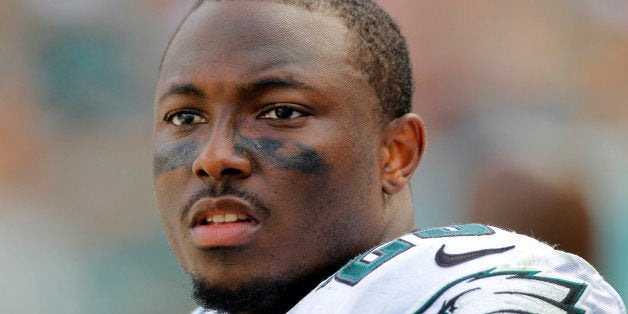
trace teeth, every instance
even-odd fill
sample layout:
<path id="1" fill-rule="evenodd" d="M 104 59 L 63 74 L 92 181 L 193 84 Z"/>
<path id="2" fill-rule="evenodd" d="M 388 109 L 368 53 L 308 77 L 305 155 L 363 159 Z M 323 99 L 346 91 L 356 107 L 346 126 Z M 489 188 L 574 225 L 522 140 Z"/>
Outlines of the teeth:
<path id="1" fill-rule="evenodd" d="M 234 214 L 225 214 L 224 217 L 224 222 L 234 222 L 238 219 L 238 215 Z"/>
<path id="2" fill-rule="evenodd" d="M 249 219 L 248 216 L 241 214 L 218 214 L 210 216 L 209 216 L 205 219 L 208 224 L 213 222 L 214 223 L 228 223 L 235 222 L 238 220 L 245 220 Z"/>

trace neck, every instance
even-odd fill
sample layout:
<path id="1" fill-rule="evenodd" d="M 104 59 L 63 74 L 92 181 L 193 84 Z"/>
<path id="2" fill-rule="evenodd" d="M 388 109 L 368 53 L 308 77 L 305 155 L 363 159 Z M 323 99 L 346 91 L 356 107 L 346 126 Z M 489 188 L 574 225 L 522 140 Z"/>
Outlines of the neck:
<path id="1" fill-rule="evenodd" d="M 394 239 L 406 233 L 413 231 L 416 227 L 414 219 L 414 213 L 411 198 L 411 193 L 410 188 L 407 186 L 399 192 L 393 195 L 387 195 L 385 201 L 386 215 L 385 219 L 387 219 L 388 223 L 381 237 L 383 243 Z"/>

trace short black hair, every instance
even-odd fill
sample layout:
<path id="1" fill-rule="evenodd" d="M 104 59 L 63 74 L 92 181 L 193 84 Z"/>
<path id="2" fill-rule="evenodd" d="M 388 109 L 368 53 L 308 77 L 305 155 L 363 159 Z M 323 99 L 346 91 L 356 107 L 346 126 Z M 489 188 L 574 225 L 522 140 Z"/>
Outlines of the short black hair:
<path id="1" fill-rule="evenodd" d="M 371 0 L 250 0 L 255 1 L 272 2 L 297 6 L 312 12 L 324 12 L 340 18 L 355 37 L 355 44 L 351 49 L 351 61 L 355 67 L 365 73 L 371 86 L 379 100 L 381 114 L 388 120 L 400 117 L 412 110 L 413 81 L 411 64 L 406 41 L 397 24 L 381 7 Z M 193 12 L 206 1 L 220 2 L 228 0 L 197 0 L 170 39 L 162 58 L 162 62 L 173 39 L 189 16 Z"/>

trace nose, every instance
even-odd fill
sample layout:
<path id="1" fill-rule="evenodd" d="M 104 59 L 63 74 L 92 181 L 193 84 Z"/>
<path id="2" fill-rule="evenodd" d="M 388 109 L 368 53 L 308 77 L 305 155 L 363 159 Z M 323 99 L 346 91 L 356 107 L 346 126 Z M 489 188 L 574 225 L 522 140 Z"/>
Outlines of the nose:
<path id="1" fill-rule="evenodd" d="M 249 157 L 235 149 L 234 144 L 227 128 L 228 127 L 216 125 L 213 130 L 208 140 L 201 149 L 199 154 L 192 164 L 192 169 L 196 177 L 202 180 L 208 180 L 223 181 L 232 178 L 244 179 L 250 176 L 253 170 L 253 164 Z"/>

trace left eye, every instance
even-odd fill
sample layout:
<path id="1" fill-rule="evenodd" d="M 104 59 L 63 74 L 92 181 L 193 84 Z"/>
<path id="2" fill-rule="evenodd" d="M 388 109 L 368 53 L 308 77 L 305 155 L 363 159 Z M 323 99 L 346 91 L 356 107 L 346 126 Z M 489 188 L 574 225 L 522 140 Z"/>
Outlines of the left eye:
<path id="1" fill-rule="evenodd" d="M 173 113 L 170 117 L 169 115 L 166 120 L 172 124 L 177 126 L 197 124 L 206 122 L 206 120 L 201 116 L 197 114 L 189 112 L 179 112 L 174 114 Z"/>
<path id="2" fill-rule="evenodd" d="M 304 116 L 304 113 L 298 110 L 292 108 L 286 107 L 276 107 L 266 112 L 260 116 L 261 118 L 272 119 L 290 119 L 300 117 L 300 116 Z"/>

